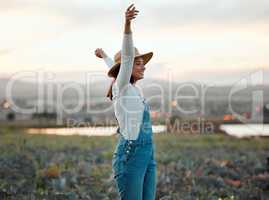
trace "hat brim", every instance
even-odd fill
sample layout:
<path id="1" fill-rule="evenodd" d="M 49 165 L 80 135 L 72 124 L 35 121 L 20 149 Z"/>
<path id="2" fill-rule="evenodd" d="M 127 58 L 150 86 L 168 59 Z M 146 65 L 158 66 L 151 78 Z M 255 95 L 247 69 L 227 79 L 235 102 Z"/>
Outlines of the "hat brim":
<path id="1" fill-rule="evenodd" d="M 120 65 L 121 63 L 119 62 L 117 63 L 116 63 L 112 66 L 108 72 L 108 74 L 106 74 L 110 77 L 112 77 L 116 78 L 119 71 Z M 144 61 L 144 65 L 145 65 L 149 62 L 153 55 L 153 52 L 149 52 L 147 53 L 138 55 L 134 57 L 135 59 L 138 58 L 142 57 Z"/>

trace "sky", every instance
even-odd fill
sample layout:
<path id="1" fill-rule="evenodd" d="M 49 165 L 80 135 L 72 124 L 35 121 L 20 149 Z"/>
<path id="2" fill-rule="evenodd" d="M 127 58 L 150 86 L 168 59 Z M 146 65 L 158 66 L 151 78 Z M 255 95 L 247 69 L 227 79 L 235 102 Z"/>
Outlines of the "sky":
<path id="1" fill-rule="evenodd" d="M 0 22 L 1 26 L 0 49 L 0 77 L 8 76 L 19 72 L 44 70 L 55 73 L 65 75 L 64 78 L 78 80 L 84 72 L 98 72 L 106 74 L 107 68 L 103 61 L 94 56 L 94 50 L 101 47 L 112 57 L 121 47 L 123 33 L 124 13 L 129 4 L 133 3 L 140 12 L 132 25 L 134 43 L 141 53 L 154 51 L 153 59 L 146 65 L 145 78 L 167 79 L 169 73 L 173 75 L 174 79 L 183 81 L 196 80 L 218 82 L 232 82 L 247 74 L 263 69 L 269 77 L 269 28 L 268 24 L 269 18 L 269 0 L 227 0 L 223 1 L 209 0 L 161 0 L 149 0 L 145 1 L 139 0 L 115 0 L 111 1 L 105 0 L 17 0 L 0 1 Z"/>

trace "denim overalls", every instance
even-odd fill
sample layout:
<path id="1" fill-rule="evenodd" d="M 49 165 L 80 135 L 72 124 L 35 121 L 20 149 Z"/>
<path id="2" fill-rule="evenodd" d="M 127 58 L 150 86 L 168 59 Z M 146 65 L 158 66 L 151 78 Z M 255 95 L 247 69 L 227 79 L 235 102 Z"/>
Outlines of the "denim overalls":
<path id="1" fill-rule="evenodd" d="M 114 176 L 119 194 L 121 200 L 154 200 L 155 198 L 157 177 L 156 169 L 157 167 L 154 154 L 155 149 L 155 145 L 152 139 L 152 127 L 149 110 L 149 107 L 144 98 L 143 102 L 145 106 L 143 117 L 143 121 L 141 125 L 138 138 L 135 140 L 126 140 L 121 134 L 118 128 L 119 138 L 118 143 L 114 152 L 112 160 L 112 165 Z"/>

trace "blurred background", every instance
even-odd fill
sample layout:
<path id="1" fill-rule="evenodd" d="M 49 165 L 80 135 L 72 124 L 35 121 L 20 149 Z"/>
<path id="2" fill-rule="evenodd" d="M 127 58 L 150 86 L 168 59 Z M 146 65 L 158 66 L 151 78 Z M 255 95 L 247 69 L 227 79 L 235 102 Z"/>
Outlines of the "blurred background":
<path id="1" fill-rule="evenodd" d="M 158 173 L 159 177 L 157 199 L 269 199 L 269 160 L 268 156 L 269 114 L 269 41 L 268 37 L 269 1 L 233 0 L 219 1 L 207 0 L 131 1 L 41 0 L 11 0 L 0 2 L 0 20 L 1 24 L 0 53 L 0 199 L 116 199 L 117 195 L 111 172 L 110 164 L 117 139 L 117 122 L 114 114 L 113 103 L 105 96 L 112 80 L 106 76 L 108 69 L 103 60 L 94 56 L 95 48 L 102 48 L 113 59 L 114 55 L 121 47 L 123 35 L 124 11 L 133 2 L 140 12 L 132 25 L 134 45 L 142 52 L 154 51 L 153 59 L 146 65 L 145 78 L 136 84 L 150 105 L 151 115 L 157 148 L 156 156 L 159 164 Z"/>

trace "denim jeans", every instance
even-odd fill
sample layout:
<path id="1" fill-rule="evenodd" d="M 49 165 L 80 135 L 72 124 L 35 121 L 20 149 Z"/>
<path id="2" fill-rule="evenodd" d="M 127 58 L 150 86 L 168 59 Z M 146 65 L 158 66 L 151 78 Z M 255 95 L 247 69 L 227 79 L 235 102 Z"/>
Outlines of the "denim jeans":
<path id="1" fill-rule="evenodd" d="M 157 166 L 154 153 L 155 151 L 155 145 L 152 139 L 152 128 L 148 105 L 144 100 L 145 108 L 143 115 L 143 120 L 137 140 L 127 140 L 120 134 L 117 146 L 114 152 L 112 160 L 112 166 L 114 177 L 117 187 L 119 195 L 121 200 L 154 200 L 155 198 L 156 190 L 157 174 L 156 170 Z"/>

